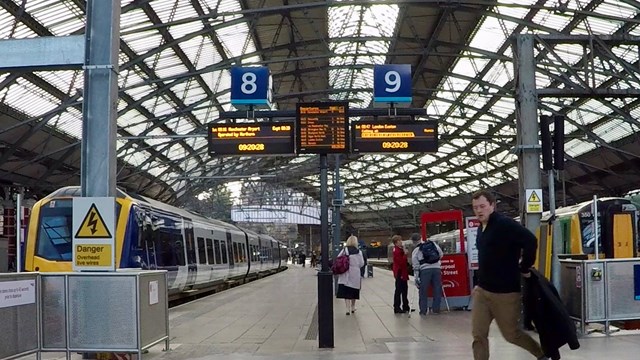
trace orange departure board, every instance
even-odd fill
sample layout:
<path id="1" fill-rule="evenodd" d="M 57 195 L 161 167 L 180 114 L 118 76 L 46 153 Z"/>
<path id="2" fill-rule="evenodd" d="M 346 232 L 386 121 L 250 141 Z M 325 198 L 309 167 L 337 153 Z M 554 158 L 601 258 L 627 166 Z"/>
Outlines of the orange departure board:
<path id="1" fill-rule="evenodd" d="M 320 154 L 333 153 L 343 153 L 349 151 L 349 145 L 348 102 L 315 102 L 313 103 L 297 103 L 297 110 L 296 126 L 297 144 L 297 149 L 298 153 Z"/>
<path id="2" fill-rule="evenodd" d="M 438 148 L 438 144 L 437 121 L 416 121 L 408 120 L 406 121 L 388 121 L 384 122 L 376 121 L 359 121 L 354 123 L 352 131 L 353 139 L 353 152 L 393 153 L 408 152 L 437 152 Z"/>
<path id="3" fill-rule="evenodd" d="M 269 123 L 216 124 L 209 124 L 208 129 L 208 142 L 210 155 L 289 155 L 294 154 L 293 127 L 293 122 L 273 122 Z"/>

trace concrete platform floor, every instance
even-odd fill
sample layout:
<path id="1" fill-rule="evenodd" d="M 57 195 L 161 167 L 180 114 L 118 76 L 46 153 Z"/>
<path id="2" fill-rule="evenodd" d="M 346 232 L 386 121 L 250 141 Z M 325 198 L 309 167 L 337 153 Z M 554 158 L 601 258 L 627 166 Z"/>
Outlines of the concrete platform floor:
<path id="1" fill-rule="evenodd" d="M 458 311 L 421 317 L 415 313 L 410 317 L 394 314 L 392 308 L 394 282 L 390 271 L 375 269 L 375 277 L 363 279 L 363 287 L 355 315 L 345 316 L 343 300 L 334 299 L 335 348 L 319 350 L 317 337 L 312 326 L 317 302 L 317 279 L 315 269 L 290 264 L 286 271 L 206 298 L 170 309 L 171 352 L 164 352 L 159 344 L 142 357 L 149 360 L 220 359 L 257 360 L 286 359 L 319 360 L 342 359 L 350 360 L 427 359 L 449 359 L 453 360 L 472 359 L 470 325 L 471 317 L 468 311 Z M 580 338 L 581 348 L 573 352 L 565 346 L 561 351 L 563 360 L 639 359 L 640 349 L 640 332 L 622 331 L 611 336 L 595 335 Z M 493 360 L 509 360 L 532 359 L 531 355 L 503 340 L 495 324 L 491 329 L 490 340 Z M 60 354 L 42 354 L 44 359 L 60 357 Z"/>

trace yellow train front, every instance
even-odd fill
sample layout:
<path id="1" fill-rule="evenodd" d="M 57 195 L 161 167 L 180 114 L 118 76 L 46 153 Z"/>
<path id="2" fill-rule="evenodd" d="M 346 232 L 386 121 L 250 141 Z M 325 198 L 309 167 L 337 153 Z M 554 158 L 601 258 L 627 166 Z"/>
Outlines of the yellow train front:
<path id="1" fill-rule="evenodd" d="M 204 291 L 232 279 L 246 279 L 262 272 L 270 272 L 281 268 L 286 250 L 279 242 L 267 235 L 259 234 L 213 219 L 140 196 L 133 196 L 118 190 L 116 205 L 115 259 L 117 268 L 131 268 L 167 270 L 169 291 L 172 298 L 179 297 L 182 292 L 192 295 L 194 291 Z M 73 197 L 80 196 L 80 187 L 65 187 L 54 192 L 36 203 L 33 207 L 25 245 L 25 271 L 59 272 L 72 271 L 72 207 Z"/>
<path id="2" fill-rule="evenodd" d="M 538 257 L 536 267 L 546 275 L 550 275 L 552 242 L 560 241 L 562 245 L 562 253 L 567 257 L 589 259 L 595 258 L 596 250 L 596 223 L 593 212 L 593 200 L 558 209 L 554 223 L 547 212 L 542 217 L 540 230 L 537 235 L 539 240 Z M 597 207 L 597 247 L 597 251 L 600 258 L 631 258 L 639 256 L 638 231 L 638 210 L 632 201 L 627 198 L 603 198 L 598 200 Z M 559 239 L 553 239 L 553 226 L 559 226 Z"/>

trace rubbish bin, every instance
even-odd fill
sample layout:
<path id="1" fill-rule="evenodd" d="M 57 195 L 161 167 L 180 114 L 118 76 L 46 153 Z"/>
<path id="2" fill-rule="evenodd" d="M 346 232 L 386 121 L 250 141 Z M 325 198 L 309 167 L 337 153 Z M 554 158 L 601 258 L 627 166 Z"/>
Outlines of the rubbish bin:
<path id="1" fill-rule="evenodd" d="M 369 277 L 373 277 L 373 265 L 369 264 L 367 266 L 367 276 Z"/>

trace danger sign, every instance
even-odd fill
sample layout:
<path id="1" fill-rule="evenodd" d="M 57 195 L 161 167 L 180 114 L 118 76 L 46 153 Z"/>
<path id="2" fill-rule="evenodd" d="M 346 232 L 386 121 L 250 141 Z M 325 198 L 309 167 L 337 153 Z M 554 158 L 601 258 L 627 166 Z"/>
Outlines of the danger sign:
<path id="1" fill-rule="evenodd" d="M 542 196 L 542 189 L 527 189 L 525 194 L 526 198 L 526 213 L 543 213 Z"/>
<path id="2" fill-rule="evenodd" d="M 104 244 L 102 245 L 93 245 L 89 246 L 85 245 L 76 245 L 75 258 L 75 263 L 79 266 L 95 266 L 106 267 L 110 265 L 112 257 L 112 249 L 111 245 Z"/>
<path id="3" fill-rule="evenodd" d="M 115 198 L 111 197 L 80 197 L 73 199 L 73 219 L 72 219 L 74 239 L 73 240 L 73 271 L 115 271 L 114 239 L 115 227 Z"/>
<path id="4" fill-rule="evenodd" d="M 95 204 L 92 204 L 76 234 L 74 238 L 111 238 L 111 234 Z"/>

